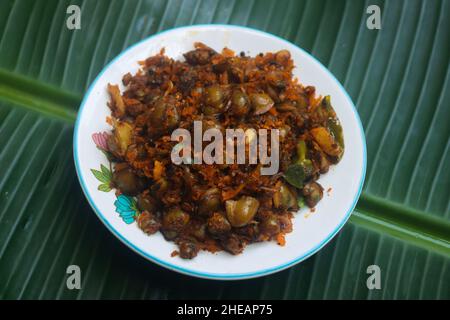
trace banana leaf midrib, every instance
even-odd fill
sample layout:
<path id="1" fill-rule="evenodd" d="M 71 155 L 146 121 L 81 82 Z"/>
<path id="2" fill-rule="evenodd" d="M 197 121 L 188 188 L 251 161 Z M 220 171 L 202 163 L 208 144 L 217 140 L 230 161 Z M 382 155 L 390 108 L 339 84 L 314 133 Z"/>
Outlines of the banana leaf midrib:
<path id="1" fill-rule="evenodd" d="M 0 99 L 11 102 L 27 109 L 30 109 L 42 114 L 62 120 L 69 123 L 73 123 L 76 119 L 77 109 L 81 102 L 81 97 L 63 91 L 58 88 L 44 84 L 28 77 L 16 74 L 0 68 Z"/>
<path id="2" fill-rule="evenodd" d="M 351 222 L 382 233 L 386 233 L 429 250 L 445 255 L 450 257 L 450 223 L 442 218 L 438 218 L 399 203 L 395 203 L 363 192 L 353 214 L 350 219 Z M 82 97 L 24 76 L 13 73 L 0 68 L 0 100 L 4 100 L 29 110 L 40 113 L 45 116 L 58 119 L 71 125 L 75 122 L 77 109 L 81 102 Z"/>

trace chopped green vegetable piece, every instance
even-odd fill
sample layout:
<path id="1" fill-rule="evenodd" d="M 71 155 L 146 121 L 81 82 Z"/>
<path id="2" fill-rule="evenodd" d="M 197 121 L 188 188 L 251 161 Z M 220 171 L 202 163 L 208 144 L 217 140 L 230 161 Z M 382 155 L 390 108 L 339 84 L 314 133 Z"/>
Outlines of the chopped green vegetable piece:
<path id="1" fill-rule="evenodd" d="M 299 140 L 297 144 L 297 156 L 298 158 L 297 163 L 300 163 L 306 159 L 307 148 L 306 144 L 304 140 Z"/>
<path id="2" fill-rule="evenodd" d="M 322 101 L 322 106 L 326 108 L 328 110 L 332 108 L 331 103 L 331 97 L 328 95 L 324 97 Z"/>
<path id="3" fill-rule="evenodd" d="M 305 178 L 305 173 L 304 168 L 302 165 L 298 164 L 294 164 L 290 166 L 289 166 L 284 175 L 285 180 L 291 185 L 300 189 L 303 187 L 303 182 Z"/>
<path id="4" fill-rule="evenodd" d="M 313 174 L 314 168 L 311 160 L 307 159 L 306 159 L 299 163 L 303 168 L 305 174 L 305 178 L 307 178 L 311 176 Z"/>
<path id="5" fill-rule="evenodd" d="M 327 123 L 328 129 L 339 145 L 343 150 L 344 147 L 344 143 L 343 130 L 341 125 L 338 119 L 334 118 L 329 118 Z"/>
<path id="6" fill-rule="evenodd" d="M 303 208 L 305 205 L 305 200 L 303 196 L 299 196 L 297 200 L 297 202 L 299 209 Z"/>

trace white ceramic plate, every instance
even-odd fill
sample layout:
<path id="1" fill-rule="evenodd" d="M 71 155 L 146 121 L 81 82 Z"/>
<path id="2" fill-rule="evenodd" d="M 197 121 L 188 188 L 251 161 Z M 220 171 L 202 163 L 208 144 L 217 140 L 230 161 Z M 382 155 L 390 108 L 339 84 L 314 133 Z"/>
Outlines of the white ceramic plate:
<path id="1" fill-rule="evenodd" d="M 157 34 L 134 45 L 123 52 L 104 68 L 87 91 L 79 111 L 74 134 L 74 156 L 77 173 L 83 190 L 90 204 L 98 216 L 111 232 L 129 247 L 146 258 L 160 265 L 175 271 L 194 276 L 213 279 L 242 279 L 262 276 L 279 271 L 299 263 L 315 253 L 334 237 L 349 218 L 360 194 L 364 179 L 366 164 L 366 150 L 364 132 L 356 110 L 349 96 L 341 85 L 330 72 L 313 57 L 298 47 L 282 39 L 267 33 L 242 27 L 221 25 L 200 25 L 174 29 Z M 223 252 L 214 254 L 202 251 L 194 260 L 184 260 L 178 257 L 171 257 L 171 253 L 176 249 L 174 244 L 163 239 L 160 233 L 148 236 L 139 230 L 135 223 L 126 224 L 116 211 L 114 191 L 104 192 L 98 190 L 99 182 L 92 173 L 90 169 L 99 169 L 101 164 L 107 165 L 107 159 L 92 141 L 92 133 L 112 130 L 104 120 L 110 113 L 106 103 L 109 99 L 106 89 L 108 83 L 121 84 L 121 77 L 128 72 L 135 73 L 139 67 L 137 62 L 157 53 L 164 47 L 167 55 L 176 59 L 182 59 L 182 53 L 193 49 L 193 43 L 199 41 L 219 51 L 225 46 L 237 52 L 243 51 L 251 55 L 255 55 L 261 52 L 275 51 L 286 49 L 290 51 L 296 66 L 294 73 L 302 84 L 315 86 L 318 94 L 331 95 L 331 101 L 343 126 L 346 149 L 340 164 L 331 167 L 329 172 L 321 177 L 319 181 L 325 190 L 332 188 L 331 193 L 324 192 L 324 198 L 317 206 L 314 214 L 308 209 L 301 210 L 293 220 L 294 231 L 286 236 L 287 243 L 283 248 L 274 242 L 259 243 L 247 246 L 242 255 L 234 256 Z"/>

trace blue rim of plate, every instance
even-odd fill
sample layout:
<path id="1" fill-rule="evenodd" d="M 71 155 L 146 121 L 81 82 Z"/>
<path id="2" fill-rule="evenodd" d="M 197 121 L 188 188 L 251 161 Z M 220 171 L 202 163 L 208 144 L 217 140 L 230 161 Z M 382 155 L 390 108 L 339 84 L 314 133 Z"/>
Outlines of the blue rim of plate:
<path id="1" fill-rule="evenodd" d="M 268 275 L 291 267 L 305 260 L 323 248 L 341 229 L 350 217 L 360 196 L 363 187 L 366 171 L 367 158 L 366 141 L 362 124 L 356 108 L 351 98 L 342 85 L 328 69 L 318 60 L 303 49 L 287 40 L 273 34 L 253 28 L 235 25 L 215 24 L 197 24 L 199 25 L 183 26 L 170 29 L 157 33 L 138 42 L 132 45 L 123 51 L 107 64 L 97 76 L 85 94 L 78 112 L 74 130 L 74 136 L 73 153 L 76 171 L 81 186 L 84 194 L 93 210 L 99 218 L 112 233 L 121 241 L 134 251 L 145 258 L 161 266 L 180 273 L 201 278 L 217 280 L 240 280 L 254 278 Z M 278 266 L 251 273 L 220 274 L 200 272 L 186 268 L 180 267 L 155 257 L 141 250 L 123 236 L 110 224 L 97 207 L 91 197 L 81 174 L 78 157 L 78 132 L 81 116 L 87 100 L 91 92 L 98 80 L 111 65 L 124 54 L 133 48 L 146 41 L 156 36 L 176 30 L 189 29 L 215 27 L 240 29 L 257 33 L 270 37 L 275 38 L 295 47 L 313 59 L 338 85 L 338 86 L 350 102 L 359 127 L 363 146 L 363 162 L 361 178 L 359 188 L 351 206 L 342 221 L 328 237 L 315 247 L 304 254 L 296 258 L 291 261 Z"/>

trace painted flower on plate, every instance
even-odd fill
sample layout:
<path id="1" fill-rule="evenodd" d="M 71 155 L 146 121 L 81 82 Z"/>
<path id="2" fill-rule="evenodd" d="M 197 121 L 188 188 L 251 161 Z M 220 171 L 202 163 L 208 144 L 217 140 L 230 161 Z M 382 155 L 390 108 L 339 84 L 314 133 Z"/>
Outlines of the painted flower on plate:
<path id="1" fill-rule="evenodd" d="M 108 151 L 108 147 L 107 143 L 108 133 L 106 132 L 100 132 L 92 134 L 92 138 L 96 146 L 103 151 Z"/>
<path id="2" fill-rule="evenodd" d="M 117 197 L 117 199 L 114 203 L 114 204 L 116 208 L 116 212 L 118 213 L 125 223 L 130 224 L 134 222 L 136 217 L 139 214 L 136 204 L 135 200 L 131 197 L 122 194 Z"/>

